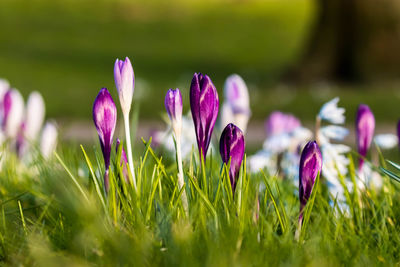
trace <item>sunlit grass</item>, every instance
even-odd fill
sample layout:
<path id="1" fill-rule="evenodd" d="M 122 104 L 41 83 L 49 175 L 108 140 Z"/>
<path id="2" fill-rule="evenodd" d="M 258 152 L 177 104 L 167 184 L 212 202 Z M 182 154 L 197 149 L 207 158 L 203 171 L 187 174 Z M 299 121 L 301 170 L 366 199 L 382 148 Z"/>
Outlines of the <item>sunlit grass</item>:
<path id="1" fill-rule="evenodd" d="M 86 157 L 84 153 L 69 152 L 68 148 L 62 148 L 51 161 L 45 162 L 39 156 L 31 166 L 24 166 L 11 154 L 5 154 L 0 185 L 0 258 L 6 264 L 71 265 L 138 265 L 143 266 L 166 265 L 170 266 L 277 265 L 388 265 L 399 264 L 397 249 L 399 242 L 398 218 L 400 214 L 398 184 L 385 176 L 382 191 L 370 188 L 365 191 L 356 190 L 346 195 L 349 209 L 344 215 L 338 208 L 335 199 L 327 192 L 323 178 L 317 184 L 309 221 L 302 231 L 299 241 L 294 237 L 298 226 L 299 206 L 296 187 L 290 179 L 284 180 L 265 171 L 252 175 L 242 168 L 236 191 L 232 194 L 226 169 L 216 155 L 209 157 L 203 169 L 198 165 L 197 151 L 193 151 L 192 158 L 184 162 L 186 188 L 189 201 L 189 214 L 184 213 L 177 184 L 177 172 L 175 162 L 163 159 L 159 153 L 151 148 L 150 143 L 143 140 L 144 151 L 135 162 L 139 191 L 121 180 L 122 170 L 117 164 L 121 152 L 115 154 L 110 177 L 110 193 L 105 195 L 102 180 L 104 168 L 99 150 Z M 350 175 L 345 179 L 358 179 L 354 172 L 354 166 L 350 164 Z"/>

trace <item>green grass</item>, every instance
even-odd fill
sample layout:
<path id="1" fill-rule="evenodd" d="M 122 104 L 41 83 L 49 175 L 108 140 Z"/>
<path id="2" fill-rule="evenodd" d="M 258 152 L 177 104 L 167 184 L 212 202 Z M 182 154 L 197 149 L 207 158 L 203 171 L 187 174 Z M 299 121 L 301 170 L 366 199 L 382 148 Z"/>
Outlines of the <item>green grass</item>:
<path id="1" fill-rule="evenodd" d="M 116 58 L 128 56 L 132 59 L 137 80 L 135 102 L 142 101 L 142 118 L 157 118 L 163 109 L 163 95 L 169 88 L 178 87 L 185 92 L 188 88 L 194 71 L 210 74 L 221 95 L 224 80 L 230 73 L 239 73 L 247 80 L 258 87 L 257 92 L 262 92 L 280 76 L 282 72 L 299 58 L 314 13 L 311 0 L 281 1 L 277 0 L 225 1 L 122 1 L 65 0 L 61 1 L 41 0 L 3 0 L 0 4 L 0 23 L 3 27 L 0 37 L 0 77 L 5 77 L 26 96 L 31 90 L 39 90 L 44 96 L 49 117 L 87 118 L 95 96 L 101 87 L 107 87 L 114 91 L 113 66 Z"/>
<path id="2" fill-rule="evenodd" d="M 143 151 L 135 162 L 139 192 L 135 191 L 132 186 L 121 181 L 118 175 L 122 169 L 114 163 L 119 161 L 119 155 L 113 155 L 110 194 L 104 194 L 102 180 L 104 167 L 99 149 L 91 150 L 88 159 L 65 147 L 59 147 L 58 155 L 49 162 L 35 156 L 33 164 L 25 165 L 19 162 L 12 153 L 7 153 L 0 175 L 0 261 L 7 265 L 72 266 L 102 265 L 107 266 L 125 265 L 146 266 L 281 266 L 285 265 L 296 266 L 383 265 L 387 266 L 399 264 L 398 246 L 400 242 L 398 221 L 400 210 L 398 203 L 400 199 L 399 185 L 385 176 L 383 190 L 356 191 L 348 195 L 347 203 L 350 207 L 350 214 L 346 216 L 336 210 L 335 201 L 327 192 L 322 178 L 313 194 L 313 207 L 309 206 L 310 218 L 306 226 L 302 228 L 299 242 L 294 236 L 298 226 L 299 204 L 296 190 L 291 181 L 262 173 L 251 174 L 242 169 L 235 195 L 231 192 L 226 169 L 221 167 L 221 160 L 215 155 L 208 158 L 204 169 L 199 167 L 197 160 L 193 158 L 184 162 L 186 188 L 189 199 L 189 213 L 184 212 L 176 184 L 177 178 L 176 163 L 164 159 L 144 141 Z M 258 190 L 263 183 L 267 189 Z M 256 204 L 257 198 L 260 202 L 259 211 Z M 351 170 L 348 179 L 355 174 Z"/>

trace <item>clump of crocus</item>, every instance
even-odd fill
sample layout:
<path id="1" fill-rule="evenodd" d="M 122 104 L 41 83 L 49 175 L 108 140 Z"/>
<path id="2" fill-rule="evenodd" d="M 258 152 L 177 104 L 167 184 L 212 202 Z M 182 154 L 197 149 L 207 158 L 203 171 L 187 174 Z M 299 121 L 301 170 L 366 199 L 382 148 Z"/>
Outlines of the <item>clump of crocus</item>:
<path id="1" fill-rule="evenodd" d="M 367 155 L 369 149 L 373 138 L 375 126 L 375 119 L 373 114 L 369 107 L 364 104 L 359 105 L 356 117 L 356 139 L 358 152 L 361 156 L 359 160 L 359 170 L 363 169 L 362 168 L 364 163 L 364 159 Z"/>
<path id="2" fill-rule="evenodd" d="M 124 61 L 117 59 L 114 66 L 114 76 L 116 87 L 118 91 L 119 98 L 124 120 L 125 131 L 126 143 L 128 155 L 129 169 L 130 169 L 133 180 L 134 187 L 136 188 L 136 181 L 134 171 L 132 151 L 130 132 L 129 116 L 134 90 L 134 86 L 135 82 L 133 68 L 131 63 L 128 57 Z"/>
<path id="3" fill-rule="evenodd" d="M 244 155 L 245 147 L 244 136 L 242 131 L 238 127 L 231 123 L 224 128 L 224 129 L 221 135 L 220 142 L 220 154 L 223 162 L 228 165 L 230 160 L 230 167 L 229 172 L 232 189 L 233 193 L 235 191 L 237 180 L 240 170 L 241 165 Z"/>
<path id="4" fill-rule="evenodd" d="M 181 142 L 182 120 L 182 98 L 181 93 L 179 89 L 168 89 L 165 99 L 165 107 L 168 115 L 171 121 L 171 125 L 174 135 L 176 147 L 176 156 L 178 167 L 178 178 L 179 190 L 184 186 L 184 180 L 182 163 Z M 183 188 L 182 199 L 182 203 L 186 211 L 188 205 L 185 191 Z"/>
<path id="5" fill-rule="evenodd" d="M 299 220 L 301 224 L 303 217 L 303 210 L 307 203 L 311 195 L 314 186 L 315 180 L 321 171 L 322 167 L 322 156 L 318 145 L 316 141 L 309 141 L 305 146 L 303 150 L 300 158 L 299 173 L 299 188 L 300 210 L 300 215 Z"/>
<path id="6" fill-rule="evenodd" d="M 221 118 L 221 129 L 223 129 L 227 124 L 232 123 L 236 124 L 244 132 L 246 132 L 247 124 L 249 119 L 251 115 L 248 89 L 243 79 L 237 74 L 233 74 L 228 77 L 225 82 L 224 87 L 224 104 L 222 105 Z"/>
<path id="7" fill-rule="evenodd" d="M 105 164 L 105 170 L 104 183 L 106 192 L 108 191 L 109 185 L 108 173 L 110 164 L 110 156 L 113 139 L 113 135 L 115 130 L 117 118 L 117 110 L 114 102 L 109 92 L 106 88 L 102 88 L 96 98 L 94 102 L 93 109 L 93 118 L 99 137 L 101 147 Z"/>
<path id="8" fill-rule="evenodd" d="M 211 139 L 211 137 L 215 124 L 218 115 L 219 101 L 217 90 L 209 77 L 200 73 L 195 73 L 191 82 L 190 95 L 190 102 L 192 115 L 194 123 L 200 157 L 202 157 L 205 161 L 207 152 Z"/>

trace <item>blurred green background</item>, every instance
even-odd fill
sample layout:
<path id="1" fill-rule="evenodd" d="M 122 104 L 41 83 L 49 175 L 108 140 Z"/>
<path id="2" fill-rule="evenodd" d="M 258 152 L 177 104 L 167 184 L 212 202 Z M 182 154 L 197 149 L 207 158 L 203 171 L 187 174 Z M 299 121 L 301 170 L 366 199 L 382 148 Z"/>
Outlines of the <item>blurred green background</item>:
<path id="1" fill-rule="evenodd" d="M 20 90 L 25 97 L 34 89 L 43 93 L 47 107 L 47 116 L 62 119 L 91 119 L 92 102 L 101 86 L 109 88 L 116 100 L 117 96 L 113 80 L 113 66 L 116 58 L 131 57 L 137 80 L 133 103 L 140 104 L 140 119 L 156 120 L 164 110 L 164 95 L 167 89 L 178 87 L 183 91 L 185 110 L 188 110 L 188 91 L 193 72 L 203 72 L 211 77 L 222 97 L 222 89 L 225 78 L 232 73 L 239 73 L 249 85 L 254 121 L 263 120 L 274 108 L 293 112 L 301 118 L 312 121 L 323 102 L 337 95 L 341 96 L 342 105 L 348 108 L 349 119 L 352 120 L 357 105 L 361 102 L 369 103 L 380 121 L 391 122 L 400 115 L 399 101 L 400 95 L 396 80 L 373 82 L 337 83 L 325 78 L 315 79 L 312 83 L 286 82 L 286 74 L 300 66 L 309 46 L 308 41 L 321 12 L 317 0 L 250 0 L 244 1 L 214 0 L 126 1 L 96 0 L 61 0 L 0 0 L 0 76 L 9 80 L 12 86 Z M 303 72 L 307 72 L 308 65 L 304 64 Z"/>

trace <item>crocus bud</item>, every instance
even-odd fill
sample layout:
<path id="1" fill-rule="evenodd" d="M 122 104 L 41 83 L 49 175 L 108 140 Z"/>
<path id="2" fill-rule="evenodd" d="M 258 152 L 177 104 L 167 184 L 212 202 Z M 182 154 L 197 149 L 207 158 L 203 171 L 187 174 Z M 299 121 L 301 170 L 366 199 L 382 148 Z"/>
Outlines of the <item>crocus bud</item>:
<path id="1" fill-rule="evenodd" d="M 50 158 L 53 152 L 56 148 L 57 141 L 57 137 L 58 135 L 56 126 L 54 122 L 46 122 L 43 128 L 40 140 L 40 150 L 44 158 L 48 159 L 49 158 Z"/>
<path id="2" fill-rule="evenodd" d="M 172 90 L 174 89 L 169 89 L 167 92 L 165 99 L 165 104 L 166 110 L 171 121 L 172 127 L 175 134 L 175 135 L 179 135 L 181 133 L 182 123 L 182 98 L 180 90 L 178 89 Z"/>
<path id="3" fill-rule="evenodd" d="M 24 110 L 24 102 L 22 96 L 17 89 L 11 89 L 6 92 L 3 98 L 2 113 L 2 127 L 7 137 L 14 138 L 16 137 L 20 129 L 23 120 Z"/>
<path id="4" fill-rule="evenodd" d="M 124 61 L 117 59 L 115 63 L 114 70 L 114 74 L 115 84 L 118 91 L 121 108 L 125 117 L 130 112 L 133 95 L 134 89 L 134 73 L 132 65 L 128 57 L 126 57 Z"/>
<path id="5" fill-rule="evenodd" d="M 220 153 L 222 160 L 227 165 L 231 159 L 229 172 L 232 190 L 235 191 L 237 179 L 240 169 L 244 154 L 245 146 L 244 138 L 243 133 L 238 127 L 231 123 L 224 128 L 224 129 L 221 135 L 220 142 Z"/>
<path id="6" fill-rule="evenodd" d="M 126 182 L 129 183 L 129 177 L 127 168 L 128 160 L 125 151 L 124 147 L 122 147 L 121 150 L 121 155 L 120 164 L 123 168 L 123 175 Z M 116 144 L 116 153 L 118 153 L 119 146 L 121 145 L 120 139 L 118 138 L 117 137 Z"/>
<path id="7" fill-rule="evenodd" d="M 24 129 L 24 136 L 30 141 L 34 141 L 37 137 L 42 127 L 45 115 L 45 106 L 43 98 L 39 92 L 32 92 L 29 96 L 27 102 Z"/>
<path id="8" fill-rule="evenodd" d="M 364 161 L 362 157 L 366 157 L 373 138 L 375 126 L 375 121 L 373 113 L 367 105 L 363 104 L 359 105 L 356 117 L 356 139 L 357 144 L 358 152 L 361 156 L 359 160 L 359 168 L 361 171 Z"/>
<path id="9" fill-rule="evenodd" d="M 117 111 L 116 106 L 109 92 L 106 88 L 102 88 L 96 98 L 94 102 L 93 109 L 93 118 L 99 137 L 101 147 L 105 163 L 105 169 L 108 170 L 110 163 L 110 156 L 113 137 L 116 125 L 117 117 Z"/>
<path id="10" fill-rule="evenodd" d="M 225 83 L 224 88 L 224 95 L 225 99 L 232 107 L 234 113 L 244 112 L 245 113 L 250 113 L 250 109 L 248 89 L 243 79 L 237 74 L 233 74 L 228 77 Z"/>
<path id="11" fill-rule="evenodd" d="M 228 77 L 225 83 L 224 88 L 224 95 L 225 101 L 223 105 L 221 120 L 222 126 L 223 129 L 228 123 L 235 123 L 241 129 L 245 132 L 247 125 L 249 119 L 251 114 L 250 107 L 248 89 L 243 79 L 237 74 L 233 74 Z"/>
<path id="12" fill-rule="evenodd" d="M 299 173 L 299 188 L 300 210 L 300 220 L 302 220 L 303 214 L 303 209 L 307 203 L 308 200 L 311 195 L 312 190 L 314 186 L 315 180 L 317 176 L 322 170 L 322 156 L 318 144 L 314 141 L 309 141 L 305 146 L 303 150 L 300 158 Z"/>
<path id="13" fill-rule="evenodd" d="M 194 123 L 197 141 L 199 152 L 205 160 L 208 148 L 211 140 L 211 136 L 213 131 L 218 114 L 219 102 L 217 90 L 209 77 L 200 73 L 199 74 L 195 73 L 192 80 L 191 84 L 190 93 L 190 102 L 192 115 Z"/>

